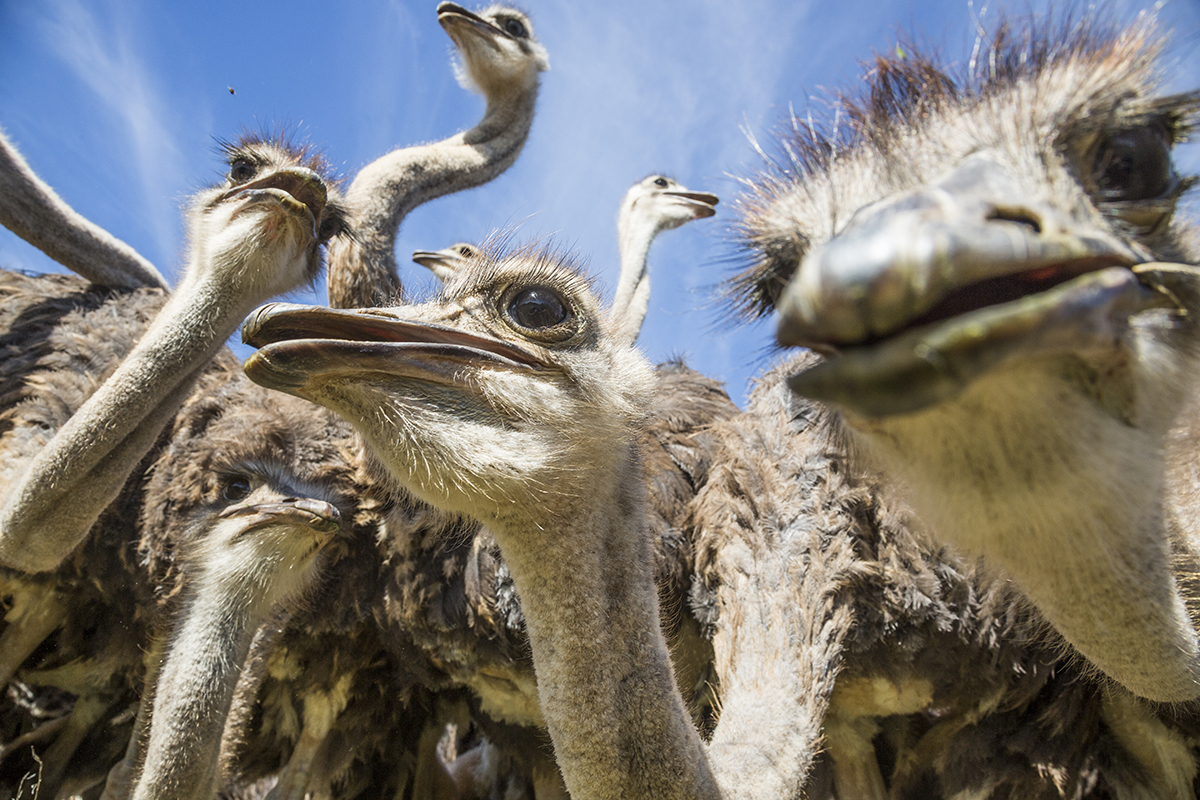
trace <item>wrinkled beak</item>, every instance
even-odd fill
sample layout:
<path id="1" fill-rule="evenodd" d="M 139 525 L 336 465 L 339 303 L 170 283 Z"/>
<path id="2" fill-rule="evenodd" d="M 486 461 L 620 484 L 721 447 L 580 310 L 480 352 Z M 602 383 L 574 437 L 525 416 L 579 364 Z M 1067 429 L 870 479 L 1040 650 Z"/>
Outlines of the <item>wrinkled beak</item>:
<path id="1" fill-rule="evenodd" d="M 256 180 L 233 188 L 220 197 L 218 202 L 233 198 L 262 199 L 274 199 L 297 216 L 305 216 L 311 225 L 314 239 L 318 234 L 318 222 L 328 201 L 328 190 L 323 180 L 312 170 L 298 166 L 274 171 Z"/>
<path id="2" fill-rule="evenodd" d="M 808 253 L 778 302 L 777 337 L 782 344 L 807 346 L 826 354 L 829 360 L 792 378 L 789 383 L 798 394 L 838 404 L 869 417 L 911 412 L 950 397 L 985 370 L 1018 353 L 1113 346 L 1125 330 L 1129 316 L 1151 307 L 1172 307 L 1165 293 L 1146 286 L 1132 267 L 1142 258 L 1106 231 L 1073 229 L 1071 222 L 1031 200 L 1007 168 L 983 153 L 974 155 L 933 185 L 861 208 L 834 239 Z"/>
<path id="3" fill-rule="evenodd" d="M 459 386 L 470 385 L 469 371 L 482 367 L 528 371 L 548 366 L 534 354 L 506 342 L 434 323 L 376 313 L 274 303 L 257 308 L 242 324 L 243 342 L 261 348 L 244 363 L 245 373 L 256 383 L 303 397 L 312 384 L 339 377 L 353 378 L 372 373 Z"/>
<path id="4" fill-rule="evenodd" d="M 340 528 L 341 516 L 337 508 L 330 503 L 309 498 L 293 498 L 277 502 L 230 506 L 220 513 L 220 518 L 242 520 L 248 528 L 269 525 L 290 525 L 307 527 L 320 534 L 331 535 Z"/>
<path id="5" fill-rule="evenodd" d="M 1141 260 L 1118 240 L 1101 234 L 1075 234 L 1052 213 L 1029 202 L 1007 168 L 981 153 L 966 160 L 958 169 L 928 188 L 860 209 L 836 238 L 805 256 L 798 272 L 780 298 L 778 336 L 782 344 L 841 347 L 879 340 L 906 328 L 1030 295 L 1084 274 L 1112 266 L 1127 266 Z"/>

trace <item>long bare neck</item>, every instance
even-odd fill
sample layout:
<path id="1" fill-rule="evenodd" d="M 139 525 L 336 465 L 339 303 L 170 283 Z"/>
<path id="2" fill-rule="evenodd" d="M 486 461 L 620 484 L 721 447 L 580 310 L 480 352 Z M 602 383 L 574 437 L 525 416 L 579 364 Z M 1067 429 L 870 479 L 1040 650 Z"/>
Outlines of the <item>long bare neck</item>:
<path id="1" fill-rule="evenodd" d="M 220 747 L 233 696 L 255 633 L 271 608 L 253 581 L 201 573 L 183 605 L 156 684 L 144 769 L 132 796 L 136 800 L 182 800 L 214 797 L 217 788 Z"/>
<path id="2" fill-rule="evenodd" d="M 662 635 L 638 469 L 628 469 L 624 479 L 627 486 L 595 492 L 568 515 L 542 520 L 537 531 L 529 523 L 492 524 L 515 580 L 527 621 L 537 678 L 539 699 L 555 748 L 556 758 L 573 800 L 608 798 L 715 798 L 720 796 L 702 743 L 689 718 L 676 685 L 666 644 Z"/>
<path id="3" fill-rule="evenodd" d="M 215 279 L 188 279 L 160 312 L 128 357 L 36 456 L 22 480 L 9 491 L 0 510 L 0 561 L 30 573 L 54 568 L 83 538 L 105 508 L 114 501 L 129 475 L 153 445 L 161 431 L 189 393 L 194 380 L 257 300 L 235 296 Z"/>
<path id="4" fill-rule="evenodd" d="M 629 341 L 636 340 L 647 311 L 649 295 L 649 278 L 647 267 L 648 252 L 655 237 L 663 230 L 658 220 L 644 215 L 631 214 L 621 219 L 618 228 L 618 239 L 620 254 L 620 272 L 613 307 L 615 313 L 623 316 L 622 327 Z"/>
<path id="5" fill-rule="evenodd" d="M 888 423 L 887 436 L 861 437 L 862 445 L 908 482 L 915 505 L 940 536 L 970 552 L 981 553 L 1006 570 L 1048 620 L 1092 664 L 1140 696 L 1159 701 L 1188 701 L 1200 695 L 1200 642 L 1172 568 L 1172 545 L 1178 545 L 1196 564 L 1195 547 L 1184 537 L 1171 541 L 1171 470 L 1164 474 L 1164 433 L 1117 418 L 1099 403 L 1079 403 L 1057 371 L 1023 369 L 1017 363 L 1010 374 L 998 369 L 978 380 L 963 393 L 963 400 Z M 1172 392 L 1160 383 L 1150 395 L 1150 403 Z M 970 443 L 948 449 L 942 442 Z"/>
<path id="6" fill-rule="evenodd" d="M 99 285 L 121 288 L 136 288 L 148 286 L 167 287 L 166 281 L 154 266 L 131 247 L 77 213 L 34 173 L 16 149 L 0 130 L 0 223 L 55 260 L 90 281 Z"/>
<path id="7" fill-rule="evenodd" d="M 484 117 L 476 127 L 435 144 L 398 149 L 362 168 L 347 191 L 347 202 L 353 211 L 356 238 L 344 237 L 331 245 L 329 252 L 329 297 L 332 308 L 357 308 L 381 305 L 400 296 L 401 286 L 394 250 L 400 224 L 412 209 L 432 199 L 487 183 L 508 168 L 517 158 L 527 138 L 533 120 L 537 91 L 537 85 L 490 98 Z"/>

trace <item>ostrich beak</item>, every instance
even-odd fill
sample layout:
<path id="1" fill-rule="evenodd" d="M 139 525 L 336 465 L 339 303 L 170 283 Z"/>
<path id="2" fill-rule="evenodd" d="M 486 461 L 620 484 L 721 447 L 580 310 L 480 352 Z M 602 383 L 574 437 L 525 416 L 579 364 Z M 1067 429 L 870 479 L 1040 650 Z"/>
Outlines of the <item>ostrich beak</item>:
<path id="1" fill-rule="evenodd" d="M 418 250 L 413 252 L 412 261 L 430 270 L 440 279 L 444 281 L 450 277 L 465 258 L 454 248 L 448 248 L 438 251 L 428 251 Z"/>
<path id="2" fill-rule="evenodd" d="M 461 45 L 454 35 L 459 32 L 474 36 L 479 39 L 486 42 L 493 47 L 497 47 L 496 42 L 497 37 L 512 38 L 509 34 L 471 11 L 455 3 L 449 2 L 441 2 L 437 7 L 438 22 L 455 43 Z"/>
<path id="3" fill-rule="evenodd" d="M 289 213 L 306 220 L 315 240 L 318 235 L 318 222 L 328 201 L 328 190 L 323 180 L 313 171 L 303 167 L 291 167 L 272 172 L 257 180 L 234 187 L 216 199 L 216 203 L 234 199 L 245 199 L 251 202 L 276 201 Z"/>
<path id="4" fill-rule="evenodd" d="M 1140 259 L 1122 243 L 1102 232 L 1075 232 L 1045 211 L 1024 203 L 1019 185 L 999 163 L 979 153 L 929 188 L 861 208 L 840 234 L 807 255 L 780 299 L 777 337 L 782 344 L 807 346 L 831 356 L 828 360 L 789 379 L 790 387 L 801 395 L 833 403 L 869 418 L 912 412 L 954 396 L 979 375 L 1014 355 L 1114 348 L 1134 315 L 1151 308 L 1179 308 L 1166 293 L 1147 286 L 1133 267 Z"/>
<path id="5" fill-rule="evenodd" d="M 662 196 L 674 198 L 693 210 L 696 219 L 710 217 L 716 214 L 715 206 L 719 203 L 719 198 L 714 194 L 702 192 L 687 192 L 665 191 Z"/>
<path id="6" fill-rule="evenodd" d="M 315 384 L 337 377 L 346 377 L 371 372 L 448 385 L 471 387 L 470 372 L 481 367 L 525 371 L 547 368 L 547 363 L 533 353 L 498 339 L 473 334 L 436 323 L 396 317 L 379 310 L 352 311 L 274 303 L 259 308 L 243 323 L 243 342 L 260 348 L 244 365 L 245 372 L 256 384 L 302 396 Z"/>
<path id="7" fill-rule="evenodd" d="M 243 521 L 248 529 L 265 525 L 286 525 L 307 527 L 320 534 L 331 535 L 340 528 L 341 515 L 337 508 L 330 503 L 310 498 L 291 498 L 284 501 L 232 506 L 223 510 L 218 517 L 225 519 L 238 519 Z"/>

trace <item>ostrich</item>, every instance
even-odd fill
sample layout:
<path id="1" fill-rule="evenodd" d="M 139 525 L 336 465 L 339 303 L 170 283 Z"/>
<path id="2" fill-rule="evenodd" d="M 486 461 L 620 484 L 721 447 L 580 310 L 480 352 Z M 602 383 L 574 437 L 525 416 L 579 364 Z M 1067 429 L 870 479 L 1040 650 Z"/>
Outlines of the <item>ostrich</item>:
<path id="1" fill-rule="evenodd" d="M 1015 580 L 1052 626 L 1091 667 L 1138 696 L 1161 702 L 1200 697 L 1200 652 L 1191 587 L 1196 571 L 1190 459 L 1196 438 L 1195 372 L 1198 340 L 1191 310 L 1197 308 L 1194 226 L 1174 216 L 1176 202 L 1193 181 L 1174 172 L 1169 152 L 1200 114 L 1200 94 L 1163 95 L 1158 89 L 1161 37 L 1142 21 L 1110 33 L 1093 21 L 1062 35 L 1005 33 L 988 56 L 986 73 L 959 84 L 927 59 L 879 59 L 866 100 L 852 105 L 853 135 L 838 143 L 803 134 L 795 169 L 754 180 L 742 217 L 749 247 L 760 256 L 743 281 L 755 303 L 778 307 L 780 342 L 813 346 L 828 358 L 791 378 L 797 393 L 828 402 L 855 452 L 901 477 L 916 508 L 942 540 L 986 558 Z"/>
<path id="2" fill-rule="evenodd" d="M 29 574 L 54 569 L 82 540 L 100 515 L 115 499 L 127 479 L 189 391 L 196 374 L 205 367 L 243 316 L 263 299 L 287 291 L 313 279 L 321 266 L 321 246 L 344 227 L 341 206 L 320 175 L 325 167 L 308 153 L 264 141 L 249 140 L 226 149 L 231 169 L 225 183 L 197 195 L 191 206 L 191 255 L 184 281 L 162 308 L 136 346 L 96 391 L 49 438 L 35 416 L 32 400 L 8 407 L 10 426 L 0 443 L 6 466 L 0 521 L 0 562 Z M 25 358 L 12 366 L 13 373 L 38 366 Z"/>
<path id="3" fill-rule="evenodd" d="M 218 790 L 218 755 L 234 692 L 256 631 L 272 615 L 295 606 L 317 576 L 323 551 L 336 534 L 350 535 L 358 491 L 345 425 L 298 402 L 283 403 L 243 380 L 233 380 L 216 390 L 193 397 L 176 418 L 171 439 L 150 469 L 143 505 L 140 550 L 148 560 L 157 592 L 175 609 L 163 612 L 176 622 L 162 645 L 161 667 L 149 671 L 144 703 L 152 701 L 142 775 L 132 794 L 133 798 L 210 797 Z"/>
<path id="4" fill-rule="evenodd" d="M 399 296 L 401 288 L 394 252 L 397 233 L 403 218 L 414 208 L 430 200 L 488 182 L 508 168 L 518 157 L 532 125 L 539 85 L 539 73 L 550 68 L 545 48 L 535 39 L 529 17 L 514 9 L 496 3 L 476 14 L 452 2 L 442 2 L 437 6 L 438 20 L 455 45 L 461 59 L 459 82 L 482 93 L 488 102 L 483 119 L 473 128 L 437 143 L 398 149 L 365 166 L 354 178 L 347 191 L 347 202 L 353 211 L 355 239 L 335 242 L 330 249 L 329 296 L 331 306 L 346 308 L 374 306 Z"/>
<path id="5" fill-rule="evenodd" d="M 166 282 L 156 268 L 130 247 L 70 208 L 31 169 L 4 132 L 0 128 L 0 223 L 48 255 L 97 285 L 130 289 L 145 286 L 167 287 Z"/>
<path id="6" fill-rule="evenodd" d="M 474 128 L 435 144 L 399 149 L 362 168 L 347 190 L 347 203 L 352 209 L 356 238 L 332 245 L 329 256 L 329 298 L 333 306 L 372 305 L 401 293 L 394 255 L 395 238 L 401 221 L 413 208 L 436 197 L 485 183 L 507 169 L 520 153 L 532 123 L 538 89 L 538 73 L 549 68 L 546 52 L 534 36 L 529 18 L 519 11 L 497 4 L 476 13 L 445 1 L 438 6 L 438 21 L 454 42 L 461 60 L 460 83 L 483 92 L 488 104 L 483 118 Z M 346 710 L 344 695 L 335 688 L 351 678 L 346 664 L 362 664 L 363 659 L 345 658 L 341 663 L 328 657 L 330 639 L 340 643 L 340 632 L 328 631 L 325 620 L 309 615 L 300 624 L 310 632 L 333 635 L 294 636 L 282 651 L 293 664 L 323 663 L 328 669 L 305 669 L 303 678 L 288 682 L 292 693 L 304 696 L 302 747 L 294 753 L 286 771 L 284 784 L 314 769 L 315 759 L 351 722 L 338 719 Z M 407 623 L 388 628 L 387 639 L 396 646 L 400 658 L 411 659 Z M 445 685 L 445 677 L 426 669 L 423 682 L 428 686 Z M 362 567 L 367 556 L 346 562 Z M 393 527 L 408 527 L 412 520 L 406 519 Z M 436 525 L 427 534 L 446 533 Z M 359 599 L 350 604 L 356 607 L 368 604 Z M 278 688 L 268 677 L 268 690 Z M 284 791 L 304 788 L 288 785 Z M 288 670 L 276 664 L 280 674 Z M 462 523 L 450 521 L 451 529 Z"/>
<path id="7" fill-rule="evenodd" d="M 479 248 L 469 243 L 457 243 L 441 250 L 435 251 L 418 250 L 413 252 L 412 258 L 414 262 L 429 269 L 443 283 L 449 280 L 464 260 L 475 258 L 479 253 Z"/>
<path id="8" fill-rule="evenodd" d="M 337 409 L 355 425 L 393 491 L 481 520 L 495 536 L 521 599 L 537 678 L 538 702 L 554 745 L 555 757 L 572 797 L 738 797 L 793 796 L 800 790 L 817 746 L 811 733 L 809 692 L 828 690 L 818 671 L 825 660 L 792 645 L 785 625 L 762 624 L 789 607 L 788 581 L 759 606 L 749 597 L 742 612 L 757 614 L 749 630 L 771 638 L 769 651 L 747 647 L 723 698 L 725 711 L 709 745 L 703 744 L 678 691 L 660 625 L 638 438 L 654 373 L 610 321 L 604 321 L 584 278 L 558 255 L 530 249 L 503 256 L 494 250 L 464 264 L 437 300 L 422 305 L 351 312 L 268 304 L 246 320 L 243 339 L 260 348 L 244 367 L 251 380 Z M 769 694 L 764 684 L 780 681 L 784 688 Z M 757 560 L 748 558 L 744 568 L 755 573 Z"/>
<path id="9" fill-rule="evenodd" d="M 25 537 L 39 560 L 15 559 L 16 565 L 44 570 L 70 555 L 56 570 L 40 575 L 6 569 L 0 589 L 11 604 L 0 640 L 4 682 L 57 630 L 54 658 L 42 658 L 40 669 L 24 668 L 21 678 L 36 685 L 60 687 L 78 695 L 64 731 L 51 749 L 46 788 L 57 781 L 77 746 L 96 720 L 130 691 L 139 668 L 145 625 L 137 581 L 131 580 L 132 560 L 120 544 L 135 526 L 140 489 L 120 484 L 134 470 L 220 346 L 250 297 L 267 296 L 313 276 L 320 263 L 318 247 L 343 226 L 339 204 L 315 169 L 323 166 L 307 152 L 279 143 L 249 139 L 227 148 L 231 170 L 225 185 L 202 193 L 193 203 L 193 263 L 180 291 L 165 302 L 160 289 L 115 290 L 97 287 L 67 276 L 27 276 L 1 272 L 4 362 L 4 482 L 11 487 L 6 511 L 20 527 L 5 531 Z M 28 507 L 44 507 L 44 525 L 64 514 L 86 534 L 92 517 L 99 518 L 97 534 L 54 554 L 55 536 L 80 533 L 65 524 L 42 531 L 23 515 Z M 81 486 L 79 502 L 52 501 L 70 484 L 43 484 L 36 479 L 63 473 Z M 217 358 L 216 374 L 235 375 L 230 360 Z M 122 403 L 133 402 L 133 419 Z M 84 674 L 72 679 L 67 668 Z"/>
<path id="10" fill-rule="evenodd" d="M 614 303 L 614 313 L 625 316 L 624 327 L 631 340 L 636 340 L 646 313 L 649 297 L 649 277 L 646 266 L 650 246 L 659 233 L 676 228 L 692 220 L 713 216 L 718 199 L 716 195 L 702 192 L 692 192 L 671 179 L 660 175 L 652 175 L 631 186 L 623 199 L 618 218 L 618 233 L 621 267 Z"/>

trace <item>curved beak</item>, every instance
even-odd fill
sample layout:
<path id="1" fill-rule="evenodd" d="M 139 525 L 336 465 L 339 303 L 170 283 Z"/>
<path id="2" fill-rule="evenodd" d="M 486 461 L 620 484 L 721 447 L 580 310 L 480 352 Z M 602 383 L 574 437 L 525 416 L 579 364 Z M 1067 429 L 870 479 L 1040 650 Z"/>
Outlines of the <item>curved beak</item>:
<path id="1" fill-rule="evenodd" d="M 677 199 L 693 210 L 697 219 L 714 216 L 716 212 L 715 207 L 719 202 L 719 198 L 714 194 L 702 192 L 680 191 L 664 191 L 662 195 Z"/>
<path id="2" fill-rule="evenodd" d="M 267 525 L 287 525 L 307 527 L 322 535 L 331 535 L 337 532 L 341 523 L 341 515 L 338 509 L 330 503 L 310 498 L 292 498 L 283 501 L 232 506 L 225 509 L 218 515 L 221 519 L 240 519 L 246 524 L 247 529 Z"/>
<path id="3" fill-rule="evenodd" d="M 498 339 L 473 334 L 435 323 L 397 317 L 378 312 L 352 311 L 274 303 L 259 308 L 248 317 L 242 327 L 243 342 L 261 348 L 244 363 L 245 374 L 261 385 L 302 396 L 314 384 L 333 378 L 373 373 L 453 385 L 469 384 L 469 369 L 483 367 L 518 370 L 542 369 L 548 365 L 535 354 Z"/>
<path id="4" fill-rule="evenodd" d="M 318 222 L 328 201 L 328 190 L 325 183 L 317 173 L 304 167 L 295 166 L 274 171 L 256 180 L 232 188 L 218 198 L 216 203 L 235 198 L 244 198 L 252 200 L 275 200 L 291 213 L 308 218 L 315 239 L 318 234 Z"/>
<path id="5" fill-rule="evenodd" d="M 835 403 L 869 417 L 911 412 L 954 395 L 980 374 L 1009 357 L 1024 353 L 1112 347 L 1125 331 L 1130 316 L 1150 308 L 1177 307 L 1165 293 L 1147 285 L 1134 266 L 1141 259 L 1122 242 L 1102 231 L 1077 231 L 1046 209 L 1026 203 L 1020 185 L 999 162 L 979 153 L 930 187 L 861 208 L 837 237 L 806 255 L 778 303 L 777 337 L 781 344 L 808 346 L 831 358 L 788 381 L 798 394 Z"/>
<path id="6" fill-rule="evenodd" d="M 459 32 L 474 36 L 494 46 L 496 37 L 512 38 L 509 34 L 466 8 L 453 2 L 443 1 L 437 7 L 438 22 L 457 44 L 458 42 L 454 35 Z"/>
<path id="7" fill-rule="evenodd" d="M 465 258 L 454 247 L 436 251 L 415 250 L 412 255 L 412 260 L 416 263 L 429 269 L 440 279 L 444 281 L 450 277 Z"/>

